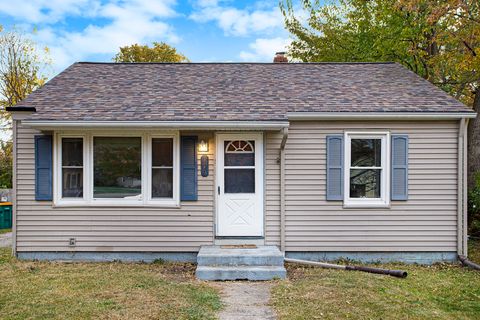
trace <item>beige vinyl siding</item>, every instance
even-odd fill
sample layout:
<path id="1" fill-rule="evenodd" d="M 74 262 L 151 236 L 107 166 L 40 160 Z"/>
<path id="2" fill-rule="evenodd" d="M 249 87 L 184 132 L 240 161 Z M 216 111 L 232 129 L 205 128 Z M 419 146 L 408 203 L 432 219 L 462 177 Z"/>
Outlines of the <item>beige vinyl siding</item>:
<path id="1" fill-rule="evenodd" d="M 265 148 L 265 243 L 269 245 L 280 245 L 280 166 L 279 162 L 280 150 L 280 145 L 283 137 L 282 133 L 277 131 L 278 132 L 269 132 L 265 134 L 266 147 Z"/>
<path id="2" fill-rule="evenodd" d="M 381 122 L 345 122 L 336 121 L 314 122 L 299 122 L 290 123 L 289 134 L 286 146 L 286 251 L 456 251 L 457 197 L 457 150 L 458 122 L 453 121 Z M 392 201 L 390 209 L 344 209 L 341 201 L 326 201 L 326 134 L 341 134 L 345 131 L 378 130 L 401 134 L 409 134 L 409 201 Z"/>
<path id="3" fill-rule="evenodd" d="M 18 252 L 35 251 L 88 251 L 145 252 L 178 251 L 189 252 L 198 251 L 200 245 L 213 244 L 214 194 L 215 161 L 214 154 L 215 149 L 213 133 L 197 132 L 199 139 L 209 139 L 209 176 L 203 178 L 198 168 L 198 201 L 183 201 L 180 208 L 102 207 L 52 208 L 52 201 L 35 201 L 34 144 L 34 135 L 39 133 L 20 124 L 18 128 L 17 161 L 17 248 Z M 76 238 L 77 245 L 73 248 L 68 246 L 69 238 Z M 198 166 L 202 154 L 198 153 Z"/>
<path id="4" fill-rule="evenodd" d="M 458 125 L 455 121 L 381 122 L 299 122 L 291 122 L 286 148 L 286 251 L 456 251 L 457 169 L 457 145 Z M 201 177 L 199 168 L 198 185 L 199 201 L 181 202 L 181 208 L 146 208 L 132 207 L 100 208 L 96 207 L 70 208 L 52 208 L 52 202 L 38 202 L 34 200 L 35 179 L 34 170 L 34 135 L 39 132 L 18 125 L 17 165 L 17 247 L 18 252 L 35 251 L 106 251 L 126 252 L 197 251 L 201 245 L 212 244 L 214 239 L 215 195 L 215 144 L 214 133 L 196 132 L 200 139 L 209 139 L 209 177 Z M 326 134 L 340 134 L 349 129 L 354 130 L 388 130 L 393 133 L 408 134 L 410 143 L 409 154 L 409 201 L 392 201 L 390 209 L 343 209 L 341 201 L 325 201 L 326 173 Z M 280 166 L 278 162 L 282 132 L 265 132 L 265 243 L 275 245 L 280 245 Z M 73 237 L 78 241 L 75 248 L 68 247 L 68 240 Z"/>

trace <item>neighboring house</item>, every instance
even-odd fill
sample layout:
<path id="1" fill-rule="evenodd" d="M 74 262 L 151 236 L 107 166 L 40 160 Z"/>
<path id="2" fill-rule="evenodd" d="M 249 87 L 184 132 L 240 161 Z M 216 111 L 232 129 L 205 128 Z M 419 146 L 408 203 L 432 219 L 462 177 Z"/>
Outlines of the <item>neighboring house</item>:
<path id="1" fill-rule="evenodd" d="M 468 120 L 476 113 L 397 63 L 209 63 L 155 64 L 75 63 L 15 107 L 10 108 L 14 121 L 15 160 L 14 251 L 19 258 L 58 259 L 117 259 L 148 260 L 156 257 L 192 261 L 201 246 L 216 244 L 266 244 L 278 246 L 290 257 L 328 260 L 342 257 L 365 260 L 401 260 L 409 262 L 449 261 L 466 252 L 466 132 Z"/>

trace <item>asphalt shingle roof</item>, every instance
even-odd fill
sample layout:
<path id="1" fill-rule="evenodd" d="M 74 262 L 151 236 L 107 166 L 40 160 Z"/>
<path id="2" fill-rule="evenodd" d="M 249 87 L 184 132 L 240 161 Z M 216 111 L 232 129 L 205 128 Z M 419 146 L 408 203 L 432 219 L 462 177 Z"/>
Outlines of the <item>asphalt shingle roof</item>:
<path id="1" fill-rule="evenodd" d="M 300 63 L 278 64 L 238 63 L 126 64 L 104 63 L 75 63 L 16 106 L 23 107 L 35 107 L 37 111 L 29 119 L 73 121 L 144 120 L 160 121 L 167 120 L 285 120 L 288 112 L 467 112 L 471 110 L 433 85 L 398 64 L 392 63 Z"/>

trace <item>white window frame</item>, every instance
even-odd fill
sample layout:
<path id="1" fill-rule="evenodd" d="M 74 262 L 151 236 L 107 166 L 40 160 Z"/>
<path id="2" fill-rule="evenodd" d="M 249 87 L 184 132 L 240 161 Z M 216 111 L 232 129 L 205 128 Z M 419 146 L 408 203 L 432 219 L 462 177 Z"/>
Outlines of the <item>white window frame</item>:
<path id="1" fill-rule="evenodd" d="M 63 207 L 76 207 L 80 206 L 103 207 L 128 207 L 132 206 L 137 207 L 141 206 L 150 207 L 180 207 L 180 140 L 178 131 L 163 131 L 155 132 L 137 131 L 133 132 L 109 131 L 103 131 L 85 132 L 80 131 L 68 132 L 57 132 L 54 136 L 54 183 L 53 187 L 54 197 L 54 206 Z M 133 199 L 111 198 L 94 198 L 93 194 L 94 172 L 94 160 L 93 143 L 94 137 L 103 137 L 137 137 L 141 138 L 141 176 L 142 182 L 141 189 L 142 191 L 140 197 Z M 152 198 L 152 182 L 151 178 L 152 168 L 152 138 L 169 138 L 173 139 L 173 191 L 172 198 Z M 62 138 L 83 138 L 83 198 L 62 198 Z"/>
<path id="2" fill-rule="evenodd" d="M 147 151 L 147 164 L 148 172 L 146 182 L 147 180 L 147 192 L 146 197 L 147 203 L 157 205 L 170 205 L 174 206 L 179 204 L 180 194 L 180 152 L 179 137 L 178 133 L 176 134 L 151 134 L 147 136 L 147 143 L 146 147 Z M 173 139 L 173 198 L 152 198 L 152 172 L 153 171 L 152 158 L 153 153 L 152 148 L 152 140 L 156 138 L 169 138 Z M 143 167 L 142 170 L 143 173 Z"/>
<path id="3" fill-rule="evenodd" d="M 388 208 L 390 204 L 390 132 L 344 132 L 344 139 L 344 201 L 343 206 L 346 208 Z M 350 170 L 360 167 L 351 167 L 351 139 L 381 139 L 381 175 L 380 198 L 350 198 Z M 360 169 L 377 169 L 377 167 L 363 167 Z"/>
<path id="4" fill-rule="evenodd" d="M 86 134 L 63 134 L 55 136 L 54 168 L 53 172 L 54 176 L 54 203 L 60 203 L 64 205 L 77 205 L 85 203 L 87 201 L 86 192 L 86 187 L 88 184 L 88 177 L 86 169 L 88 163 L 87 150 L 87 142 L 88 140 Z M 62 193 L 63 184 L 63 180 L 62 149 L 62 140 L 65 138 L 81 138 L 83 142 L 83 170 L 82 174 L 83 178 L 83 197 L 74 198 L 72 197 L 67 197 L 63 198 Z"/>

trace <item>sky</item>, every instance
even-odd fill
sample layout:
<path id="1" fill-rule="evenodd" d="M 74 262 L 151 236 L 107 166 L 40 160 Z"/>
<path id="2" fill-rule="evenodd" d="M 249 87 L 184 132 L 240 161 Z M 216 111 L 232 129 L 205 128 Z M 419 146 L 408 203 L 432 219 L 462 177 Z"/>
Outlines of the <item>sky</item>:
<path id="1" fill-rule="evenodd" d="M 28 33 L 36 29 L 32 37 L 41 48 L 48 46 L 53 66 L 47 76 L 53 76 L 76 61 L 111 61 L 119 47 L 136 43 L 143 44 L 150 44 L 154 41 L 162 41 L 174 46 L 193 62 L 271 62 L 275 52 L 284 50 L 290 41 L 288 33 L 284 28 L 283 18 L 278 6 L 278 0 L 138 0 L 0 0 L 0 22 L 7 30 L 13 26 Z"/>

